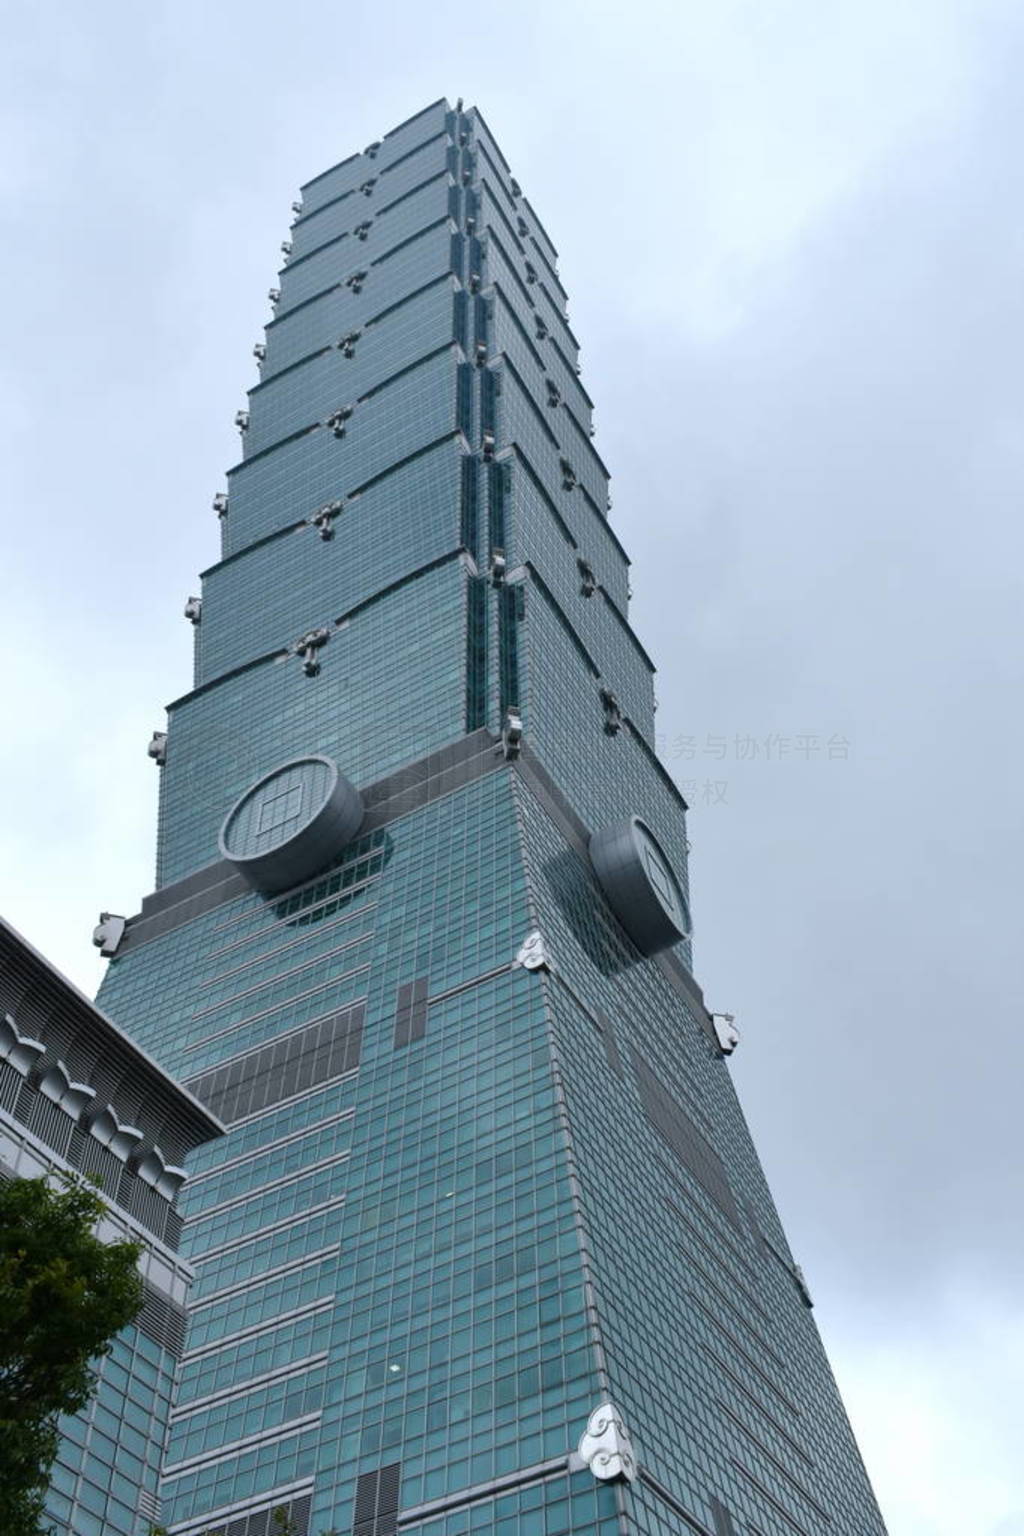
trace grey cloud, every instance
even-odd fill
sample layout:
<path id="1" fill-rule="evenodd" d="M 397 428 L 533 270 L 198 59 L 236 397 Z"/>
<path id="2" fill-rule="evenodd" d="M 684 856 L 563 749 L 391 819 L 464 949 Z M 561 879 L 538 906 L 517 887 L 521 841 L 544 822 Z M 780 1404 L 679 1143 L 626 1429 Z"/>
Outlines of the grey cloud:
<path id="1" fill-rule="evenodd" d="M 0 429 L 5 437 L 6 733 L 0 752 L 0 899 L 8 916 L 85 985 L 95 984 L 88 933 L 100 905 L 128 911 L 150 884 L 156 784 L 144 747 L 166 701 L 188 686 L 190 634 L 179 607 L 217 545 L 210 499 L 238 449 L 231 419 L 253 377 L 251 354 L 297 183 L 443 92 L 478 100 L 559 248 L 614 494 L 613 522 L 635 560 L 635 626 L 661 668 L 659 725 L 670 769 L 691 788 L 696 968 L 713 1004 L 737 1012 L 745 1039 L 733 1063 L 742 1098 L 838 1362 L 853 1365 L 873 1338 L 889 1349 L 876 1380 L 886 1381 L 914 1329 L 932 1329 L 936 1362 L 956 1353 L 942 1288 L 966 1266 L 979 1310 L 1010 1311 L 1021 1258 L 1017 1081 L 1021 1074 L 1019 946 L 1022 398 L 1021 18 L 1009 4 L 922 4 L 522 5 L 507 17 L 501 40 L 460 4 L 294 15 L 261 1 L 212 7 L 181 0 L 147 7 L 43 5 L 10 20 L 0 130 L 13 150 L 3 174 L 5 348 L 0 363 Z M 979 1344 L 975 1370 L 999 1401 L 1006 1365 L 990 1342 Z M 800 734 L 847 737 L 848 757 L 798 754 Z M 1003 1530 L 1012 1536 L 1024 1489 L 1007 1464 Z M 906 1514 L 905 1536 L 947 1536 L 933 1516 Z M 775 758 L 741 756 L 735 738 L 775 739 Z"/>

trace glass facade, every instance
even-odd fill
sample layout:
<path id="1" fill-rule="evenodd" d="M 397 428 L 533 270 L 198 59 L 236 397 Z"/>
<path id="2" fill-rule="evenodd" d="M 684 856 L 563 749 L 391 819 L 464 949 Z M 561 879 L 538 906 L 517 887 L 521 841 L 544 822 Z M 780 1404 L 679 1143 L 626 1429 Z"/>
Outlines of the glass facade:
<path id="1" fill-rule="evenodd" d="M 301 1535 L 610 1532 L 863 1536 L 884 1531 L 693 970 L 688 934 L 660 951 L 650 938 L 660 879 L 688 898 L 685 803 L 653 750 L 653 666 L 628 623 L 628 560 L 607 520 L 608 489 L 551 243 L 478 113 L 440 101 L 304 187 L 243 427 L 243 455 L 221 497 L 222 559 L 204 574 L 193 690 L 170 706 L 160 804 L 156 887 L 114 953 L 101 994 L 105 1008 L 230 1127 L 228 1136 L 190 1156 L 182 1249 L 198 1273 L 161 1476 L 162 1518 L 176 1536 L 266 1536 L 269 1511 L 285 1505 Z M 360 790 L 365 816 L 358 836 L 284 889 L 253 890 L 218 852 L 218 830 L 240 795 L 279 766 L 317 753 Z M 640 816 L 669 868 L 640 863 L 597 875 L 588 839 Z M 594 1410 L 611 1401 L 634 1446 L 634 1477 L 576 1451 Z"/>

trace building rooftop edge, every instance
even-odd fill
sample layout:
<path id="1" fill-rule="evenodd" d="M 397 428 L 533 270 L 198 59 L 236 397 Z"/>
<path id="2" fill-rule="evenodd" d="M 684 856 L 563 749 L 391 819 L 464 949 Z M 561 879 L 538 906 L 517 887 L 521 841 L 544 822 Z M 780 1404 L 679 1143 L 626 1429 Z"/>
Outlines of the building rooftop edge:
<path id="1" fill-rule="evenodd" d="M 392 137 L 398 132 L 439 106 L 448 107 L 447 97 L 442 96 L 410 116 L 383 135 L 381 142 Z M 361 151 L 356 151 L 300 184 L 300 193 L 304 191 L 349 162 L 360 157 Z"/>
<path id="2" fill-rule="evenodd" d="M 173 1097 L 177 1098 L 193 1119 L 201 1125 L 204 1131 L 219 1136 L 227 1133 L 225 1125 L 119 1026 L 8 921 L 0 914 L 0 937 L 6 940 L 15 948 L 20 948 L 32 961 L 78 1008 L 83 1009 L 107 1031 L 116 1037 L 128 1054 L 138 1059 L 150 1074 L 158 1078 Z"/>

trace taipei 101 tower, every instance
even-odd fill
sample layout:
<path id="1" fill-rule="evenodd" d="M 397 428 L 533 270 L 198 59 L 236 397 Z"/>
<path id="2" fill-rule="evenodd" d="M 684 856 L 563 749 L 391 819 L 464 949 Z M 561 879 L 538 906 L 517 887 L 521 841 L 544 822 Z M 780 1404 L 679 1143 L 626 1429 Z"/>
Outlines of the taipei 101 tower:
<path id="1" fill-rule="evenodd" d="M 608 487 L 552 243 L 478 111 L 439 101 L 306 184 L 297 203 L 247 406 L 237 414 L 242 456 L 215 497 L 223 547 L 185 609 L 195 632 L 195 677 L 149 745 L 161 778 L 156 880 L 138 915 L 97 930 L 110 964 L 99 999 L 106 1012 L 229 1128 L 188 1160 L 182 1251 L 197 1271 L 155 1511 L 172 1536 L 457 1536 L 884 1536 L 884 1528 L 813 1321 L 807 1284 L 789 1249 L 730 1080 L 731 1020 L 708 1013 L 691 962 L 685 802 L 654 751 L 653 664 L 629 623 L 626 555 L 608 520 Z"/>

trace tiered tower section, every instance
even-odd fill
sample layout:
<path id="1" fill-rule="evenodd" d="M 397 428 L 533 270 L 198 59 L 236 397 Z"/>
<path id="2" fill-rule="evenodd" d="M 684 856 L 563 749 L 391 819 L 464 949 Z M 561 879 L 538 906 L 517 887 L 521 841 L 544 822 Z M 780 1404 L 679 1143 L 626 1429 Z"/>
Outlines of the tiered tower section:
<path id="1" fill-rule="evenodd" d="M 167 760 L 162 779 L 158 885 L 177 882 L 211 861 L 225 809 L 264 765 L 317 745 L 365 785 L 481 726 L 498 733 L 509 708 L 523 711 L 528 742 L 584 821 L 593 826 L 646 802 L 646 814 L 685 878 L 684 802 L 653 754 L 653 666 L 628 625 L 628 560 L 607 522 L 608 475 L 592 441 L 591 411 L 549 239 L 511 177 L 478 114 L 453 114 L 442 103 L 305 187 L 260 355 L 260 378 L 240 416 L 245 457 L 229 475 L 221 561 L 204 573 L 194 690 L 171 706 Z M 294 656 L 310 633 L 321 637 L 316 684 L 309 687 Z"/>
<path id="2" fill-rule="evenodd" d="M 723 1059 L 733 1042 L 708 1014 L 690 968 L 684 801 L 654 753 L 652 665 L 628 624 L 627 558 L 607 521 L 608 489 L 551 243 L 477 112 L 441 101 L 303 188 L 242 428 L 244 457 L 217 498 L 224 548 L 188 611 L 196 626 L 196 678 L 152 748 L 162 767 L 157 889 L 116 941 L 103 1003 L 232 1128 L 223 1142 L 196 1157 L 186 1198 L 185 1246 L 199 1271 L 165 1470 L 163 1517 L 174 1533 L 265 1536 L 270 1510 L 285 1504 L 300 1534 L 683 1532 L 863 1536 L 883 1530 Z"/>

